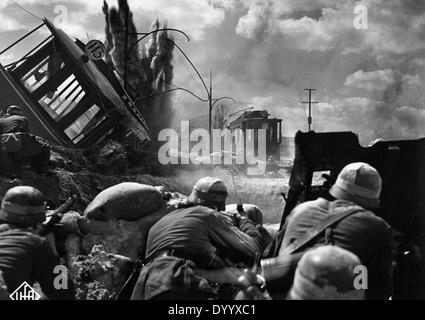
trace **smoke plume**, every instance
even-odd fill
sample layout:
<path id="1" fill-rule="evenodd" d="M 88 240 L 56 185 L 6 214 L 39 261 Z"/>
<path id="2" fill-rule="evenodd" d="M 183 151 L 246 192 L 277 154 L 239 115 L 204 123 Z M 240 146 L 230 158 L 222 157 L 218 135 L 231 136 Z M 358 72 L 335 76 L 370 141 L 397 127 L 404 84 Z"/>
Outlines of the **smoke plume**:
<path id="1" fill-rule="evenodd" d="M 109 8 L 105 0 L 103 7 L 105 19 L 106 49 L 106 62 L 113 66 L 116 72 L 120 75 L 123 85 L 125 85 L 123 78 L 127 73 L 127 90 L 135 98 L 137 106 L 149 124 L 153 138 L 162 129 L 168 127 L 173 112 L 170 93 L 165 93 L 169 88 L 173 78 L 173 67 L 172 63 L 174 46 L 167 39 L 172 40 L 167 31 L 161 30 L 166 27 L 162 27 L 157 19 L 151 26 L 151 31 L 160 30 L 152 34 L 146 45 L 142 46 L 138 42 L 137 30 L 133 15 L 126 0 L 118 0 L 118 7 Z M 127 41 L 127 54 L 126 51 L 126 39 Z M 126 28 L 129 28 L 126 36 Z"/>

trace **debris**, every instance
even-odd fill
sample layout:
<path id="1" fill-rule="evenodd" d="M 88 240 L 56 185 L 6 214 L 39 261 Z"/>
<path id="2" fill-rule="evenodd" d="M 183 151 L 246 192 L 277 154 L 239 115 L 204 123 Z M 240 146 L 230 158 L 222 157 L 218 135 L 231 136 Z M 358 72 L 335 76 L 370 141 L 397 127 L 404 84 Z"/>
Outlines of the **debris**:
<path id="1" fill-rule="evenodd" d="M 100 245 L 95 245 L 88 256 L 78 256 L 71 264 L 71 272 L 76 289 L 76 300 L 109 300 L 114 299 L 132 271 L 133 267 L 133 262 L 128 258 L 124 256 L 114 254 L 110 254 L 105 251 L 104 247 Z"/>

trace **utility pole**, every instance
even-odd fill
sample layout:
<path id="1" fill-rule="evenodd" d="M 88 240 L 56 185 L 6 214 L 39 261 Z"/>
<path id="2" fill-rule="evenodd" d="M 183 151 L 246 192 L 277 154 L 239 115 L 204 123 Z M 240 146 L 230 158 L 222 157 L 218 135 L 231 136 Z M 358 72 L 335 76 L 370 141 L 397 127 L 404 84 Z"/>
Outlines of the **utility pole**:
<path id="1" fill-rule="evenodd" d="M 309 108 L 308 125 L 308 129 L 309 133 L 311 131 L 312 119 L 311 108 L 312 104 L 316 104 L 320 102 L 312 101 L 312 91 L 316 91 L 316 89 L 312 89 L 308 88 L 307 89 L 304 89 L 309 92 L 309 101 L 305 102 L 306 101 L 301 102 L 304 104 L 309 104 Z"/>

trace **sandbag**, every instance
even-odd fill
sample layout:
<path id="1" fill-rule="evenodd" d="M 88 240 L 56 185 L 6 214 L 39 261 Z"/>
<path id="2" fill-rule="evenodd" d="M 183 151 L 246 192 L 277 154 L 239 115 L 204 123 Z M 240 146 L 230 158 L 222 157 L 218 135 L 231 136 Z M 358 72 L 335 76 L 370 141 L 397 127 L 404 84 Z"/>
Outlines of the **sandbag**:
<path id="1" fill-rule="evenodd" d="M 144 256 L 145 254 L 147 239 L 150 228 L 161 218 L 173 210 L 173 208 L 163 208 L 144 217 L 136 221 L 114 220 L 105 221 L 91 220 L 84 218 L 78 221 L 81 231 L 85 235 L 82 239 L 82 250 L 89 253 L 95 245 L 101 244 L 107 252 L 126 256 L 134 260 Z"/>
<path id="2" fill-rule="evenodd" d="M 115 219 L 131 221 L 137 220 L 163 207 L 165 203 L 160 192 L 154 187 L 142 184 L 130 182 L 125 182 L 111 187 L 99 193 L 88 206 L 85 211 L 84 214 L 87 218 L 97 220 L 108 220 Z"/>
<path id="3" fill-rule="evenodd" d="M 263 214 L 261 210 L 258 206 L 250 204 L 243 204 L 244 213 L 241 214 L 247 217 L 257 224 L 263 225 Z M 226 205 L 225 210 L 226 212 L 231 214 L 239 212 L 237 210 L 237 204 L 228 204 L 230 205 Z"/>

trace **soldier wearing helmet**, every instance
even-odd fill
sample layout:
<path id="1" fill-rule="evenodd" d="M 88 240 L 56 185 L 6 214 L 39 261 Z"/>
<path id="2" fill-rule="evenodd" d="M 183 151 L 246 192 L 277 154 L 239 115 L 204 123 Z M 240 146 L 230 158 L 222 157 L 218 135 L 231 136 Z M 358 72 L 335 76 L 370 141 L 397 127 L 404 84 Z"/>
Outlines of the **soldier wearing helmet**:
<path id="1" fill-rule="evenodd" d="M 357 273 L 356 272 L 357 267 L 361 265 L 361 261 L 356 255 L 349 251 L 336 246 L 323 246 L 309 250 L 305 253 L 299 262 L 296 271 L 293 284 L 288 296 L 288 300 L 363 300 L 366 292 L 360 288 L 355 287 Z"/>
<path id="2" fill-rule="evenodd" d="M 70 282 L 68 290 L 54 288 L 54 281 L 57 276 L 54 272 L 55 267 L 60 265 L 60 260 L 50 242 L 45 238 L 37 235 L 40 226 L 46 219 L 46 206 L 43 194 L 38 190 L 32 187 L 26 186 L 18 186 L 8 190 L 2 199 L 0 213 L 0 271 L 2 272 L 8 291 L 12 293 L 25 282 L 32 286 L 36 281 L 40 284 L 43 294 L 50 299 L 73 299 L 72 286 Z"/>
<path id="3" fill-rule="evenodd" d="M 264 249 L 267 243 L 262 234 L 251 220 L 240 215 L 237 217 L 239 228 L 233 227 L 222 218 L 219 211 L 224 209 L 227 196 L 227 190 L 222 180 L 206 177 L 199 180 L 194 186 L 189 200 L 194 204 L 186 208 L 178 209 L 163 217 L 150 229 L 147 242 L 145 266 L 142 270 L 132 294 L 132 299 L 205 299 L 217 297 L 217 290 L 208 284 L 211 280 L 208 275 L 213 276 L 214 273 L 210 271 L 229 266 L 228 257 L 251 264 L 256 256 Z"/>
<path id="4" fill-rule="evenodd" d="M 340 221 L 328 228 L 312 241 L 310 241 L 304 250 L 320 245 L 331 244 L 345 249 L 354 253 L 368 270 L 368 288 L 366 292 L 366 299 L 389 299 L 392 292 L 392 278 L 393 246 L 392 232 L 390 226 L 382 219 L 374 214 L 372 210 L 379 208 L 379 200 L 382 182 L 379 174 L 376 169 L 365 163 L 360 162 L 348 164 L 339 174 L 335 184 L 331 188 L 329 193 L 335 200 L 329 201 L 323 198 L 305 202 L 297 206 L 288 217 L 284 227 L 275 241 L 281 241 L 279 245 L 273 244 L 278 257 L 284 257 L 287 249 L 330 215 L 343 213 L 352 210 L 353 214 L 347 216 Z"/>
<path id="5" fill-rule="evenodd" d="M 48 145 L 38 140 L 34 135 L 30 134 L 30 130 L 28 121 L 20 107 L 13 105 L 7 108 L 7 113 L 0 120 L 0 154 L 3 153 L 10 159 L 7 164 L 13 169 L 29 160 L 31 167 L 39 173 L 52 173 L 47 170 L 50 154 L 50 149 Z"/>

